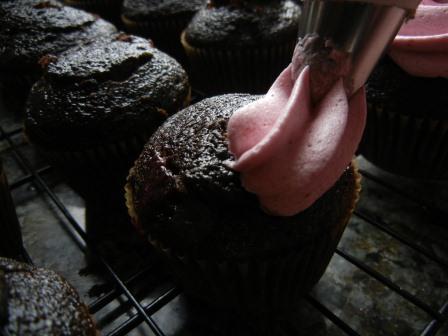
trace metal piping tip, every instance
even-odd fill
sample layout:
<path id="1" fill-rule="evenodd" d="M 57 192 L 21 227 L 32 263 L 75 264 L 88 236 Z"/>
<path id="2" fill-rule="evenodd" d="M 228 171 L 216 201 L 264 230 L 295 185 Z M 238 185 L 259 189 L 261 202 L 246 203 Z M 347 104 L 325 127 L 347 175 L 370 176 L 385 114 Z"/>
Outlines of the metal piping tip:
<path id="1" fill-rule="evenodd" d="M 306 48 L 311 49 L 310 53 L 319 53 L 316 49 L 324 45 L 333 49 L 345 58 L 345 66 L 348 70 L 344 81 L 346 89 L 349 95 L 357 91 L 366 81 L 371 72 L 388 45 L 392 41 L 406 18 L 412 16 L 420 0 L 306 0 L 299 29 L 299 45 L 311 37 L 317 38 L 320 42 Z M 313 62 L 312 58 L 309 62 Z"/>

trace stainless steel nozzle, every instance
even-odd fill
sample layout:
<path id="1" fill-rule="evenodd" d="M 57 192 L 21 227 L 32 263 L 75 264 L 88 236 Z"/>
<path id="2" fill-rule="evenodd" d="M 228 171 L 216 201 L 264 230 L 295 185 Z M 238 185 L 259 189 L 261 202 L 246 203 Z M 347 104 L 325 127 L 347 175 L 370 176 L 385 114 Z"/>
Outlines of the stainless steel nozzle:
<path id="1" fill-rule="evenodd" d="M 299 39 L 307 36 L 314 35 L 329 41 L 335 49 L 348 55 L 349 61 L 349 74 L 345 79 L 349 94 L 355 93 L 366 81 L 373 68 L 383 53 L 387 46 L 393 39 L 401 26 L 405 18 L 412 15 L 420 0 L 306 0 L 299 29 Z"/>

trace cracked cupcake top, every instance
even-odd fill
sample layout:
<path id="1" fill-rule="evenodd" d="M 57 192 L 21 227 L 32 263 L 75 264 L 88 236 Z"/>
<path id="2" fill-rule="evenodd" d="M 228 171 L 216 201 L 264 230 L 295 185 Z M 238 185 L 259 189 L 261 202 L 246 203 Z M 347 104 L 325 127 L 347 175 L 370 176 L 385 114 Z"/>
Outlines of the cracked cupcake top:
<path id="1" fill-rule="evenodd" d="M 34 68 L 38 67 L 38 62 L 41 57 L 47 54 L 57 54 L 81 43 L 95 40 L 102 36 L 107 36 L 116 32 L 116 28 L 111 24 L 83 11 L 62 5 L 58 2 L 53 0 L 31 0 L 15 1 L 7 0 L 0 2 L 0 67 Z"/>
<path id="2" fill-rule="evenodd" d="M 25 123 L 26 133 L 32 142 L 55 148 L 60 146 L 78 148 L 87 145 L 99 144 L 114 141 L 143 132 L 151 133 L 170 114 L 183 107 L 189 96 L 189 87 L 187 75 L 181 66 L 172 58 L 152 46 L 151 42 L 142 38 L 120 34 L 110 38 L 102 39 L 90 44 L 74 48 L 47 62 L 47 70 L 42 79 L 35 84 L 29 97 Z"/>

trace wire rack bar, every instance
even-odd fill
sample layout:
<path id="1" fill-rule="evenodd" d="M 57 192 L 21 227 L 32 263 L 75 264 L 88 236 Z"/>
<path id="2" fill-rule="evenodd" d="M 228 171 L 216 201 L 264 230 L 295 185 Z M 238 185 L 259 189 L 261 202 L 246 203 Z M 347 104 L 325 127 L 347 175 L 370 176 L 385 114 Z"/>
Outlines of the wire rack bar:
<path id="1" fill-rule="evenodd" d="M 433 319 L 426 327 L 423 331 L 420 336 L 429 336 L 436 335 L 436 334 L 439 330 L 448 320 L 448 300 L 442 307 L 439 311 L 440 314 L 444 317 L 442 321 L 441 320 Z"/>
<path id="2" fill-rule="evenodd" d="M 83 240 L 85 244 L 87 244 L 97 259 L 112 278 L 116 284 L 148 325 L 156 336 L 164 336 L 164 334 L 150 316 L 147 315 L 144 309 L 118 276 L 113 269 L 101 255 L 93 244 L 89 244 L 88 238 L 77 221 L 73 217 L 56 195 L 52 191 L 32 167 L 28 161 L 23 155 L 13 142 L 5 133 L 2 127 L 0 127 L 0 137 L 6 138 L 20 166 L 26 170 L 28 174 L 32 175 L 34 178 L 34 182 L 46 193 L 61 212 L 70 224 L 72 228 L 68 227 L 67 223 L 63 221 L 61 224 L 68 229 L 74 229 Z"/>
<path id="3" fill-rule="evenodd" d="M 439 312 L 435 310 L 412 294 L 405 290 L 377 271 L 367 265 L 355 257 L 337 248 L 336 253 L 360 269 L 398 294 L 436 319 L 440 320 L 444 319 Z"/>
<path id="4" fill-rule="evenodd" d="M 0 133 L 0 141 L 4 140 L 5 139 L 9 138 L 22 132 L 23 127 L 18 127 L 12 130 L 7 132 L 3 131 L 1 135 Z"/>
<path id="5" fill-rule="evenodd" d="M 358 169 L 364 177 L 369 179 L 383 186 L 404 198 L 409 200 L 423 207 L 432 211 L 440 215 L 439 219 L 440 218 L 444 218 L 448 215 L 448 211 L 436 207 L 432 204 L 428 203 L 421 199 L 419 199 L 395 186 L 392 184 L 388 183 L 381 179 L 375 176 L 369 172 L 362 169 Z"/>
<path id="6" fill-rule="evenodd" d="M 169 302 L 173 300 L 176 296 L 180 294 L 180 290 L 176 287 L 172 287 L 166 291 L 152 302 L 146 306 L 144 308 L 147 313 L 151 315 L 158 311 L 161 308 Z M 125 335 L 140 324 L 143 320 L 139 314 L 135 314 L 129 319 L 125 322 L 109 333 L 108 332 L 108 336 L 118 336 Z"/>
<path id="7" fill-rule="evenodd" d="M 27 183 L 33 182 L 34 178 L 34 176 L 30 174 L 28 174 L 23 177 L 9 184 L 10 191 L 11 190 L 13 190 Z M 37 174 L 41 176 L 46 174 L 52 171 L 52 167 L 50 166 L 46 166 L 36 170 Z"/>
<path id="8" fill-rule="evenodd" d="M 360 336 L 360 334 L 352 328 L 346 323 L 337 316 L 330 310 L 317 300 L 309 294 L 306 296 L 306 300 L 318 310 L 338 327 L 348 335 L 351 336 Z"/>
<path id="9" fill-rule="evenodd" d="M 89 304 L 89 313 L 94 314 L 103 308 L 108 304 L 115 299 L 120 295 L 115 288 L 102 295 L 95 300 Z M 125 281 L 124 282 L 125 285 L 128 286 L 132 283 L 140 279 L 150 271 L 153 267 L 153 265 L 145 268 L 141 270 L 134 274 Z"/>
<path id="10" fill-rule="evenodd" d="M 377 220 L 370 216 L 355 209 L 354 215 L 360 218 L 366 222 L 382 231 L 407 246 L 434 262 L 448 269 L 448 262 L 438 257 L 428 250 L 418 245 L 387 227 L 387 225 L 381 221 Z"/>

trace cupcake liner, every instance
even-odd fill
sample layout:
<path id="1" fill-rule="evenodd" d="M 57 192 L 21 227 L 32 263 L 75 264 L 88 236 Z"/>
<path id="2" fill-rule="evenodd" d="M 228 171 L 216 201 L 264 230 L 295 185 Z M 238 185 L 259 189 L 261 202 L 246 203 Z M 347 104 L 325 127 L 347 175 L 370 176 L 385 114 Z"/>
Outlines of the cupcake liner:
<path id="1" fill-rule="evenodd" d="M 15 210 L 14 204 L 11 197 L 8 184 L 4 170 L 3 171 L 1 160 L 0 163 L 0 256 L 17 259 L 22 251 L 22 239 L 20 225 Z"/>
<path id="2" fill-rule="evenodd" d="M 8 72 L 0 71 L 0 88 L 1 92 L 0 95 L 7 110 L 13 113 L 14 117 L 17 119 L 21 119 L 24 117 L 25 109 L 25 104 L 32 86 L 37 80 L 39 76 L 38 74 L 30 75 L 31 74 L 12 73 Z"/>
<path id="3" fill-rule="evenodd" d="M 308 292 L 318 281 L 324 272 L 341 237 L 359 197 L 360 187 L 360 176 L 354 164 L 356 186 L 351 207 L 347 210 L 347 214 L 339 224 L 331 228 L 322 230 L 309 239 L 296 242 L 298 247 L 280 255 L 255 257 L 242 260 L 228 260 L 220 261 L 194 258 L 187 255 L 179 255 L 171 248 L 159 241 L 149 237 L 149 242 L 169 265 L 173 273 L 188 295 L 217 308 L 234 311 L 244 318 L 257 324 L 272 321 L 271 317 L 285 314 L 299 304 L 301 297 Z M 125 198 L 129 213 L 135 225 L 138 219 L 134 210 L 131 189 L 127 185 Z"/>
<path id="4" fill-rule="evenodd" d="M 98 12 L 98 14 L 114 14 L 119 15 L 121 9 L 121 5 L 124 0 L 112 0 L 114 1 L 108 0 L 63 0 L 64 4 L 74 7 L 82 9 L 87 11 L 91 11 Z"/>
<path id="5" fill-rule="evenodd" d="M 178 256 L 171 249 L 164 247 L 161 243 L 154 240 L 149 240 L 153 246 L 168 262 L 172 271 L 188 295 L 214 306 L 227 310 L 237 310 L 238 314 L 252 319 L 256 319 L 268 314 L 281 314 L 293 308 L 303 295 L 308 292 L 319 279 L 331 258 L 328 251 L 333 251 L 338 243 L 328 235 L 324 237 L 316 237 L 300 249 L 281 256 L 269 258 L 261 258 L 245 261 L 231 261 L 219 263 L 206 260 L 198 260 L 184 256 Z M 340 236 L 345 228 L 345 223 L 337 228 Z"/>
<path id="6" fill-rule="evenodd" d="M 124 0 L 112 0 L 114 1 L 108 0 L 64 0 L 63 2 L 68 5 L 70 6 L 79 7 L 83 6 L 85 8 L 101 7 L 104 8 L 113 8 L 118 7 L 119 10 L 123 1 Z"/>
<path id="7" fill-rule="evenodd" d="M 171 33 L 175 32 L 180 37 L 181 32 L 186 26 L 189 22 L 191 15 L 172 17 L 154 19 L 143 21 L 135 21 L 126 17 L 125 15 L 122 15 L 123 22 L 130 32 L 135 33 L 146 34 L 152 39 L 153 35 L 162 36 L 166 36 L 167 33 Z"/>
<path id="8" fill-rule="evenodd" d="M 436 120 L 429 118 L 418 117 L 386 112 L 381 109 L 370 108 L 368 113 L 366 128 L 360 146 L 359 153 L 374 164 L 383 169 L 393 173 L 413 178 L 447 180 L 448 176 L 448 120 Z"/>
<path id="9" fill-rule="evenodd" d="M 125 181 L 126 176 L 131 166 L 133 161 L 137 158 L 151 134 L 140 134 L 118 142 L 100 145 L 90 148 L 84 150 L 74 151 L 51 150 L 38 146 L 38 150 L 47 158 L 49 162 L 57 168 L 67 180 L 67 182 L 84 198 L 95 197 L 102 192 L 106 194 L 110 191 L 115 191 L 121 194 Z"/>
<path id="10" fill-rule="evenodd" d="M 103 18 L 112 22 L 118 26 L 121 26 L 120 13 L 123 0 L 69 0 L 63 0 L 64 4 L 77 8 L 81 9 L 98 14 Z"/>
<path id="11" fill-rule="evenodd" d="M 39 147 L 37 148 L 61 174 L 71 188 L 84 199 L 86 211 L 85 217 L 86 233 L 89 239 L 96 241 L 102 241 L 105 232 L 114 228 L 122 227 L 125 223 L 129 223 L 126 208 L 122 201 L 122 194 L 128 172 L 133 162 L 139 155 L 150 134 L 141 134 L 115 143 L 100 145 L 88 149 L 77 151 L 53 151 Z"/>
<path id="12" fill-rule="evenodd" d="M 191 46 L 186 40 L 184 31 L 181 37 L 181 41 L 190 63 L 192 72 L 192 80 L 198 88 L 205 92 L 213 94 L 222 93 L 238 92 L 249 93 L 265 93 L 273 83 L 275 79 L 289 63 L 296 44 L 295 40 L 286 42 L 282 44 L 270 45 L 265 45 L 261 47 L 253 47 L 233 49 L 198 48 Z"/>
<path id="13" fill-rule="evenodd" d="M 52 164 L 60 171 L 68 181 L 72 188 L 85 198 L 91 196 L 95 199 L 99 190 L 94 190 L 94 186 L 99 188 L 117 193 L 121 196 L 128 172 L 132 165 L 133 161 L 137 159 L 146 143 L 155 129 L 150 132 L 143 132 L 117 142 L 100 144 L 80 150 L 61 149 L 57 150 L 53 150 L 41 145 L 36 144 L 37 148 L 47 159 Z M 183 102 L 182 106 L 188 106 L 191 99 L 191 87 L 189 90 Z M 159 110 L 165 113 L 164 109 L 159 108 Z"/>
<path id="14" fill-rule="evenodd" d="M 145 21 L 135 21 L 128 18 L 123 14 L 121 18 L 126 29 L 130 32 L 134 34 L 147 37 L 154 41 L 155 47 L 165 52 L 166 52 L 180 62 L 184 66 L 188 65 L 185 53 L 180 41 L 180 36 L 182 31 L 188 24 L 191 18 L 191 15 L 153 19 L 149 19 Z"/>

